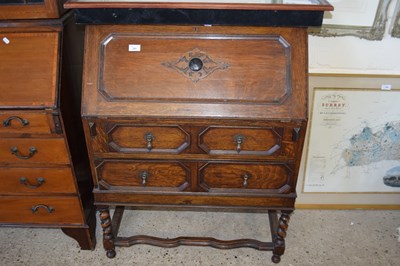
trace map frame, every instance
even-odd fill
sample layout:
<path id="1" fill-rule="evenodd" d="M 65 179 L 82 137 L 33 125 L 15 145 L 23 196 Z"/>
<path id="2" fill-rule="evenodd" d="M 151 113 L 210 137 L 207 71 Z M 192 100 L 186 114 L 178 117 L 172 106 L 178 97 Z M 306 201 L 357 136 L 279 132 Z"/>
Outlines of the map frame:
<path id="1" fill-rule="evenodd" d="M 357 184 L 359 187 L 360 177 L 354 184 L 350 183 L 356 179 L 345 179 L 346 187 L 337 186 L 328 188 L 325 186 L 315 187 L 310 189 L 311 185 L 315 185 L 315 168 L 319 167 L 310 163 L 311 158 L 318 160 L 319 156 L 315 154 L 315 144 L 324 141 L 334 141 L 327 135 L 327 131 L 323 132 L 316 132 L 315 123 L 321 123 L 321 116 L 332 120 L 332 126 L 336 127 L 338 122 L 346 124 L 346 120 L 351 119 L 348 115 L 358 115 L 359 120 L 364 119 L 360 115 L 360 110 L 352 113 L 352 108 L 348 109 L 348 105 L 354 104 L 353 108 L 361 108 L 359 102 L 364 101 L 365 106 L 369 111 L 374 113 L 375 117 L 385 117 L 385 111 L 376 99 L 382 97 L 394 103 L 400 102 L 400 91 L 396 90 L 385 91 L 376 89 L 330 88 L 315 87 L 312 92 L 313 96 L 313 103 L 311 107 L 311 111 L 309 125 L 307 146 L 305 149 L 305 159 L 303 183 L 301 193 L 306 194 L 316 194 L 320 193 L 329 194 L 348 194 L 357 193 L 359 194 L 378 193 L 400 194 L 400 187 L 387 187 L 386 185 L 377 189 L 377 185 L 372 183 L 368 189 L 357 189 Z M 327 113 L 316 112 L 319 107 L 324 104 L 320 98 L 328 95 L 351 95 L 350 102 L 346 102 L 346 99 L 331 97 L 331 104 L 336 103 L 338 108 L 326 109 Z M 395 117 L 396 126 L 398 131 L 400 127 L 400 108 L 396 108 L 392 117 Z M 387 161 L 394 161 L 393 166 L 400 166 L 400 148 L 395 159 Z M 354 137 L 354 128 L 352 133 L 348 133 L 347 138 Z M 321 166 L 323 170 L 332 169 L 332 167 Z M 384 176 L 378 176 L 374 182 L 378 182 Z M 332 158 L 325 158 L 325 162 L 331 162 Z M 365 134 L 369 136 L 372 134 L 367 130 Z M 390 170 L 389 173 L 393 172 L 392 168 L 386 170 Z M 321 153 L 326 155 L 329 151 Z M 399 144 L 397 138 L 395 143 Z M 382 135 L 377 133 L 371 132 L 374 134 Z M 343 140 L 347 137 L 343 135 Z M 310 172 L 314 177 L 310 177 Z M 336 151 L 336 157 L 339 155 Z M 369 97 L 365 96 L 369 93 Z M 377 105 L 378 109 L 373 105 Z M 335 155 L 335 152 L 330 153 Z M 358 142 L 356 140 L 353 144 Z M 361 167 L 362 165 L 355 165 Z M 322 183 L 327 182 L 324 180 Z M 385 124 L 383 121 L 381 124 Z M 329 125 L 325 125 L 327 128 Z M 343 178 L 341 175 L 339 178 Z"/>

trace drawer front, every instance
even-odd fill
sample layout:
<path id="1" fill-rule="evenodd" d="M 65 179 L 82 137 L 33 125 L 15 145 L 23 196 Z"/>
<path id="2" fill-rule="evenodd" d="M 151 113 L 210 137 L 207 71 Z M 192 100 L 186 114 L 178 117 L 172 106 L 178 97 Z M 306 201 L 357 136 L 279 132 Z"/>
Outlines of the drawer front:
<path id="1" fill-rule="evenodd" d="M 99 152 L 112 151 L 110 152 L 133 153 L 180 153 L 190 146 L 190 140 L 189 133 L 185 131 L 182 127 L 174 125 L 169 126 L 143 125 L 109 123 L 107 122 L 99 128 L 98 136 L 94 136 L 94 142 L 98 144 L 94 146 L 94 151 Z"/>
<path id="2" fill-rule="evenodd" d="M 77 197 L 26 197 L 2 196 L 0 198 L 0 210 L 2 214 L 0 218 L 0 223 L 25 224 L 62 225 L 75 224 L 79 225 L 84 223 L 81 207 Z"/>
<path id="3" fill-rule="evenodd" d="M 0 41 L 0 56 L 1 60 L 0 71 L 0 106 L 30 107 L 31 106 L 55 106 L 55 100 L 58 67 L 59 34 L 55 32 L 42 32 L 34 33 L 2 33 L 2 38 L 6 38 L 7 41 Z"/>
<path id="4" fill-rule="evenodd" d="M 211 162 L 204 165 L 199 169 L 199 173 L 200 187 L 204 190 L 210 192 L 243 193 L 265 192 L 266 193 L 288 193 L 290 192 L 293 180 L 291 167 L 289 165 L 277 163 L 265 163 L 261 164 L 253 163 L 215 163 Z"/>
<path id="5" fill-rule="evenodd" d="M 51 119 L 50 115 L 46 113 L 34 112 L 12 111 L 0 111 L 0 133 L 8 133 L 23 134 L 27 133 L 32 134 L 51 134 L 54 127 Z"/>
<path id="6" fill-rule="evenodd" d="M 76 191 L 73 174 L 70 168 L 62 168 L 58 169 L 46 168 L 0 168 L 0 194 L 30 193 L 76 193 Z"/>
<path id="7" fill-rule="evenodd" d="M 60 138 L 45 139 L 29 138 L 4 138 L 0 140 L 0 163 L 43 163 L 47 164 L 51 163 L 60 164 L 69 164 L 69 158 L 67 152 L 66 145 L 64 139 Z"/>
<path id="8" fill-rule="evenodd" d="M 186 190 L 189 186 L 190 182 L 190 169 L 182 163 L 174 161 L 135 161 L 131 160 L 127 161 L 109 160 L 103 160 L 96 168 L 99 184 L 105 189 L 110 189 L 119 187 L 120 189 L 137 190 L 182 191 Z"/>
<path id="9" fill-rule="evenodd" d="M 237 127 L 209 127 L 199 134 L 199 145 L 201 149 L 210 154 L 249 154 L 269 156 L 272 155 L 279 155 L 282 151 L 283 128 L 259 128 Z"/>
<path id="10" fill-rule="evenodd" d="M 298 28 L 236 27 L 167 27 L 126 25 L 114 27 L 97 25 L 86 29 L 88 44 L 92 48 L 86 55 L 86 62 L 84 88 L 84 115 L 125 115 L 164 117 L 221 117 L 277 119 L 287 118 L 302 119 L 306 118 L 306 73 L 303 69 L 306 65 L 306 49 L 307 33 L 305 29 Z"/>

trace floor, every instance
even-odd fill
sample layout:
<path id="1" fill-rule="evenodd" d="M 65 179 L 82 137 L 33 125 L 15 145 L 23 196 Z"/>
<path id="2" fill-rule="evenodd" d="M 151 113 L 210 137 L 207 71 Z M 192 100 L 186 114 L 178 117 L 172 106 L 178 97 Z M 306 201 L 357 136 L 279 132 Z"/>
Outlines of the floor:
<path id="1" fill-rule="evenodd" d="M 364 211 L 296 210 L 291 219 L 286 240 L 286 252 L 279 265 L 341 265 L 396 265 L 400 265 L 400 211 Z M 206 247 L 193 247 L 183 246 L 176 248 L 166 249 L 144 245 L 138 245 L 127 248 L 117 248 L 117 257 L 108 260 L 102 247 L 101 238 L 101 230 L 98 225 L 97 230 L 98 245 L 94 251 L 84 251 L 79 249 L 77 243 L 57 229 L 0 228 L 0 265 L 55 265 L 59 266 L 68 265 L 173 265 L 236 265 L 240 266 L 275 265 L 270 261 L 271 253 L 245 248 L 229 250 L 222 250 Z M 243 238 L 254 238 L 269 241 L 268 219 L 266 214 L 198 212 L 144 211 L 125 211 L 119 235 L 128 236 L 135 234 L 150 234 L 161 237 L 174 237 L 182 235 L 209 236 L 222 239 Z"/>

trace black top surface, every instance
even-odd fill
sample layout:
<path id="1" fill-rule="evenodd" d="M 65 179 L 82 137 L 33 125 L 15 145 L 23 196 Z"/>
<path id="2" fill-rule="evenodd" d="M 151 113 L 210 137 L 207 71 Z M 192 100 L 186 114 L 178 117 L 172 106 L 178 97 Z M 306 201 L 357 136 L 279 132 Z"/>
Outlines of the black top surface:
<path id="1" fill-rule="evenodd" d="M 324 11 L 293 10 L 249 10 L 215 9 L 177 9 L 173 8 L 169 9 L 161 8 L 78 8 L 74 10 L 76 17 L 78 23 L 89 24 L 132 24 L 155 25 L 165 24 L 174 25 L 218 25 L 241 26 L 279 26 L 298 27 L 321 26 Z"/>

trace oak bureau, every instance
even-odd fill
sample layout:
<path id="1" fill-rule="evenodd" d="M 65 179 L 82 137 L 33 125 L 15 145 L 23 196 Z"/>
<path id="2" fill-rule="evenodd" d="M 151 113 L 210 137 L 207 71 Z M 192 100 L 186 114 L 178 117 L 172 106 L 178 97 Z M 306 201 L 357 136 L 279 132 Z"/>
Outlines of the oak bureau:
<path id="1" fill-rule="evenodd" d="M 296 194 L 296 184 L 307 120 L 307 80 L 308 76 L 307 45 L 307 26 L 321 26 L 324 11 L 333 9 L 326 1 L 158 1 L 119 1 L 69 0 L 66 7 L 75 9 L 77 22 L 86 24 L 82 116 L 94 180 L 94 194 L 103 230 L 103 243 L 109 258 L 115 257 L 115 246 L 129 246 L 135 244 L 148 244 L 166 247 L 185 245 L 211 246 L 218 248 L 249 247 L 273 252 L 272 262 L 279 262 L 285 248 L 285 238 L 290 214 L 294 209 Z M 228 241 L 205 237 L 183 237 L 168 239 L 139 235 L 128 237 L 117 236 L 125 207 L 142 208 L 167 208 L 182 210 L 268 211 L 272 241 L 268 242 L 246 239 Z M 116 206 L 112 219 L 109 208 Z"/>
<path id="2" fill-rule="evenodd" d="M 83 42 L 83 31 L 78 29 L 73 19 L 73 14 L 62 8 L 64 1 L 58 0 L 9 0 L 0 2 L 0 161 L 0 226 L 8 226 L 61 228 L 64 233 L 74 238 L 82 249 L 93 249 L 95 245 L 95 213 L 92 196 L 92 180 L 80 115 L 81 76 L 83 45 L 79 45 L 79 39 Z"/>

